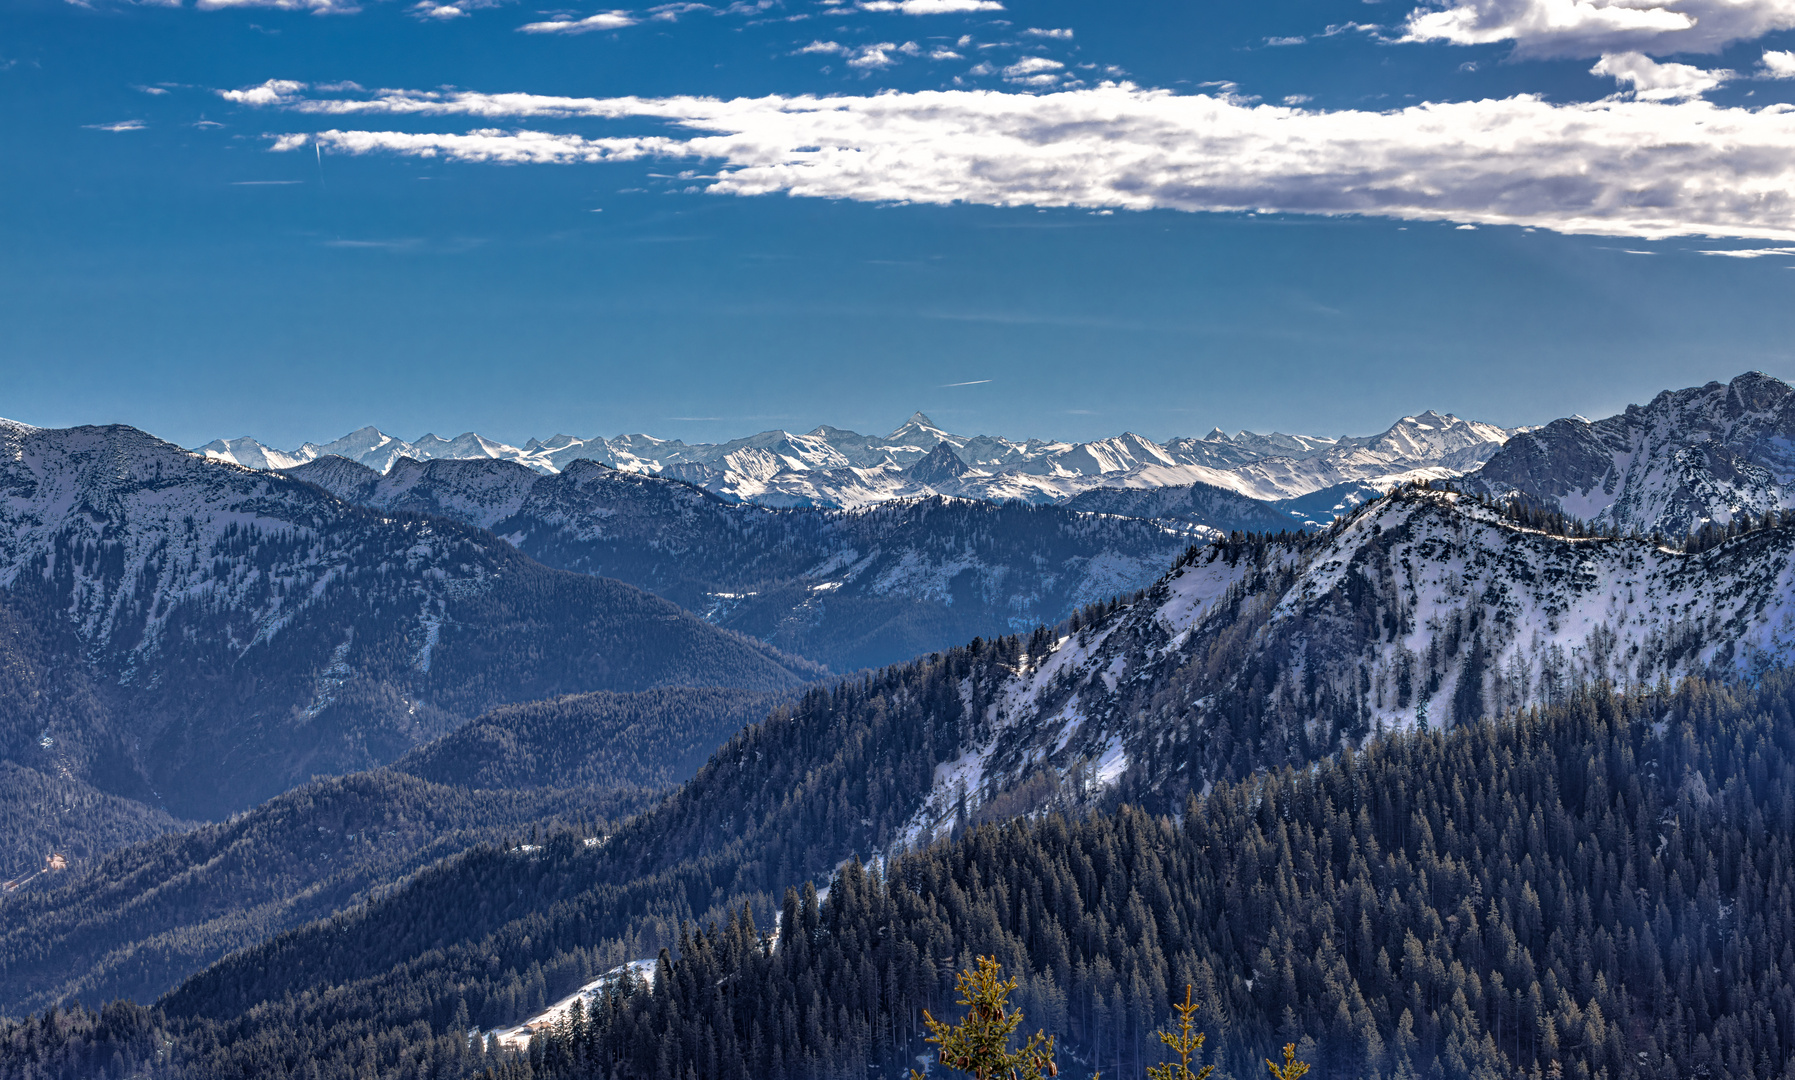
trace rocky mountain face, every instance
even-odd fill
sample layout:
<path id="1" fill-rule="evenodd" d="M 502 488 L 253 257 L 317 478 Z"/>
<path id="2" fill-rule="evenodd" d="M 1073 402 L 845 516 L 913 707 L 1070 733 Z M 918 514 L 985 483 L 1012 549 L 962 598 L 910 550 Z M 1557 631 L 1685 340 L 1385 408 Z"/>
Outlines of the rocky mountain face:
<path id="1" fill-rule="evenodd" d="M 1517 497 L 1612 528 L 1681 537 L 1709 523 L 1727 525 L 1746 514 L 1754 518 L 1795 505 L 1795 389 L 1768 375 L 1752 371 L 1729 382 L 1660 393 L 1650 403 L 1595 422 L 1576 417 L 1562 419 L 1514 438 L 1462 484 L 1468 490 L 1506 498 Z"/>
<path id="2" fill-rule="evenodd" d="M 124 426 L 45 430 L 9 424 L 0 429 L 0 621 L 13 631 L 0 640 L 0 662 L 15 674 L 0 692 L 14 698 L 0 723 L 0 755 L 49 776 L 65 776 L 190 817 L 214 817 L 271 796 L 310 776 L 376 765 L 494 705 L 592 689 L 637 690 L 659 685 L 723 685 L 771 690 L 798 685 L 817 669 L 750 639 L 713 627 L 666 601 L 620 582 L 548 569 L 485 532 L 449 520 L 357 508 L 310 484 L 201 457 Z"/>
<path id="3" fill-rule="evenodd" d="M 369 427 L 329 443 L 280 452 L 247 437 L 208 443 L 199 453 L 257 469 L 287 468 L 338 455 L 384 473 L 400 460 L 476 459 L 512 461 L 543 473 L 559 473 L 578 461 L 596 461 L 618 469 L 683 480 L 731 500 L 781 507 L 813 506 L 850 508 L 939 494 L 991 502 L 1053 503 L 1094 488 L 1151 488 L 1205 483 L 1260 500 L 1292 499 L 1345 484 L 1368 484 L 1383 492 L 1402 480 L 1448 478 L 1479 466 L 1514 432 L 1491 425 L 1428 412 L 1402 419 L 1378 436 L 1329 438 L 1220 432 L 1160 444 L 1134 433 L 1088 442 L 955 435 L 919 412 L 886 436 L 869 436 L 825 425 L 803 434 L 775 430 L 719 444 L 689 444 L 642 435 L 582 439 L 563 435 L 514 447 L 468 433 L 449 440 L 430 435 L 409 443 Z"/>
<path id="4" fill-rule="evenodd" d="M 1269 502 L 1245 496 L 1231 490 L 1204 483 L 1148 488 L 1103 487 L 1085 491 L 1059 504 L 1072 511 L 1140 518 L 1185 526 L 1207 540 L 1234 532 L 1273 532 L 1315 526 L 1308 516 L 1292 510 L 1285 501 Z"/>
<path id="5" fill-rule="evenodd" d="M 1101 621 L 1022 645 L 1009 676 L 937 771 L 930 793 L 900 839 L 915 844 L 972 816 L 1001 818 L 1051 805 L 1082 802 L 1117 786 L 1129 800 L 1171 807 L 1212 779 L 1315 758 L 1377 731 L 1456 722 L 1564 700 L 1582 685 L 1646 686 L 1691 675 L 1746 676 L 1786 659 L 1795 643 L 1795 527 L 1757 530 L 1695 556 L 1639 539 L 1560 537 L 1524 528 L 1466 495 L 1410 490 L 1372 504 L 1319 536 L 1283 542 L 1218 543 L 1196 551 L 1145 594 Z"/>
<path id="6" fill-rule="evenodd" d="M 668 598 L 712 621 L 842 671 L 900 661 L 982 636 L 1004 635 L 1059 621 L 1082 606 L 1149 585 L 1203 532 L 1192 521 L 1172 526 L 1051 506 L 998 505 L 939 497 L 895 502 L 862 510 L 776 509 L 730 502 L 688 484 L 579 460 L 558 473 L 542 474 L 512 462 L 402 459 L 385 475 L 336 457 L 290 469 L 288 475 L 315 483 L 343 499 L 382 510 L 427 513 L 492 530 L 536 560 L 561 569 L 612 577 Z M 918 465 L 957 460 L 939 446 Z"/>

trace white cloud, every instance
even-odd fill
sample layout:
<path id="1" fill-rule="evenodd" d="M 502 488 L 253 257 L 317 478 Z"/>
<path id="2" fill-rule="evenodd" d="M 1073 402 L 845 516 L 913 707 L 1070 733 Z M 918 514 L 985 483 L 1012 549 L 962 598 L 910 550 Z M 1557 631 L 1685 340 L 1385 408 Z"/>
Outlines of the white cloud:
<path id="1" fill-rule="evenodd" d="M 842 45 L 833 41 L 826 41 L 814 40 L 807 45 L 795 51 L 792 55 L 817 54 L 840 54 L 849 51 Z"/>
<path id="2" fill-rule="evenodd" d="M 1773 247 L 1771 248 L 1704 250 L 1699 252 L 1706 255 L 1751 259 L 1763 257 L 1786 256 L 1795 256 L 1795 247 Z"/>
<path id="3" fill-rule="evenodd" d="M 215 92 L 222 98 L 240 104 L 259 106 L 288 105 L 297 100 L 298 93 L 308 88 L 306 83 L 289 80 L 271 79 L 258 86 L 234 90 L 220 90 Z"/>
<path id="4" fill-rule="evenodd" d="M 633 160 L 650 156 L 679 157 L 677 140 L 661 138 L 586 139 L 578 136 L 525 131 L 506 132 L 495 129 L 481 129 L 458 135 L 430 133 L 332 131 L 281 136 L 271 147 L 277 151 L 288 151 L 314 145 L 353 155 L 384 151 L 429 158 L 439 156 L 461 161 L 520 164 L 587 163 Z"/>
<path id="5" fill-rule="evenodd" d="M 1767 78 L 1782 79 L 1795 78 L 1795 51 L 1783 51 L 1765 50 L 1760 61 L 1762 74 Z"/>
<path id="6" fill-rule="evenodd" d="M 410 9 L 412 13 L 422 18 L 445 20 L 466 16 L 467 12 L 462 7 L 455 4 L 438 4 L 428 0 L 421 0 Z"/>
<path id="7" fill-rule="evenodd" d="M 1388 112 L 1307 110 L 1109 84 L 1097 88 L 1038 95 L 981 91 L 937 91 L 846 97 L 582 99 L 430 92 L 385 92 L 371 100 L 285 100 L 285 107 L 306 112 L 541 117 L 662 118 L 678 131 L 674 136 L 590 140 L 541 132 L 488 130 L 459 135 L 332 131 L 316 136 L 327 148 L 354 153 L 382 151 L 486 161 L 597 161 L 649 156 L 717 162 L 705 184 L 712 192 L 935 203 L 1374 215 L 1405 219 L 1533 226 L 1566 232 L 1648 237 L 1706 235 L 1795 241 L 1795 110 L 1722 108 L 1704 101 L 1609 100 L 1556 105 L 1533 96 L 1418 105 Z M 280 147 L 308 146 L 309 135 L 292 135 Z"/>
<path id="8" fill-rule="evenodd" d="M 360 6 L 352 0 L 197 0 L 196 7 L 201 10 L 217 10 L 237 8 L 270 8 L 282 10 L 309 11 L 321 14 L 345 14 L 359 12 Z"/>
<path id="9" fill-rule="evenodd" d="M 1640 100 L 1673 100 L 1699 97 L 1733 77 L 1733 72 L 1723 69 L 1707 70 L 1684 64 L 1655 62 L 1639 52 L 1605 54 L 1590 70 L 1591 75 L 1613 77 L 1618 83 L 1629 85 Z"/>
<path id="10" fill-rule="evenodd" d="M 580 20 L 562 19 L 525 24 L 517 29 L 521 32 L 536 34 L 546 33 L 577 34 L 619 29 L 635 25 L 637 21 L 627 11 L 615 10 L 593 15 Z"/>
<path id="11" fill-rule="evenodd" d="M 1405 41 L 1441 41 L 1464 45 L 1513 41 L 1520 56 L 1584 57 L 1623 52 L 1714 52 L 1735 41 L 1756 39 L 1769 32 L 1795 27 L 1795 0 L 1464 0 L 1444 9 L 1419 7 L 1408 16 Z"/>
<path id="12" fill-rule="evenodd" d="M 134 88 L 143 93 L 155 96 L 165 95 L 169 93 L 168 89 L 158 86 L 139 85 Z"/>
<path id="13" fill-rule="evenodd" d="M 1293 94 L 1285 96 L 1282 100 L 1285 105 L 1290 106 L 1300 106 L 1311 102 L 1313 99 L 1311 95 L 1303 94 Z"/>
<path id="14" fill-rule="evenodd" d="M 112 123 L 83 125 L 85 128 L 110 132 L 123 132 L 143 130 L 146 125 L 142 121 L 133 119 Z"/>
<path id="15" fill-rule="evenodd" d="M 1291 46 L 1304 44 L 1307 39 L 1301 36 L 1286 36 L 1282 37 L 1270 37 L 1265 39 L 1265 45 L 1274 47 L 1283 46 Z"/>
<path id="16" fill-rule="evenodd" d="M 677 2 L 658 5 L 649 9 L 651 20 L 674 22 L 682 15 L 697 11 L 714 12 L 713 8 L 703 3 L 687 2 Z"/>
<path id="17" fill-rule="evenodd" d="M 929 54 L 931 59 L 939 61 L 954 59 L 963 59 L 962 54 L 946 48 L 937 48 Z"/>
<path id="18" fill-rule="evenodd" d="M 1070 40 L 1075 36 L 1071 28 L 1037 28 L 1031 27 L 1023 29 L 1022 34 L 1026 36 L 1065 40 Z"/>
<path id="19" fill-rule="evenodd" d="M 897 62 L 889 55 L 890 51 L 896 50 L 898 46 L 890 42 L 861 46 L 857 53 L 847 61 L 850 66 L 870 70 L 891 66 Z"/>
<path id="20" fill-rule="evenodd" d="M 858 6 L 863 10 L 874 12 L 897 12 L 908 15 L 922 15 L 945 14 L 1003 10 L 1003 4 L 994 0 L 864 0 Z"/>
<path id="21" fill-rule="evenodd" d="M 1047 58 L 1035 56 L 1025 56 L 1002 70 L 1007 78 L 1014 78 L 1064 69 L 1063 63 Z"/>

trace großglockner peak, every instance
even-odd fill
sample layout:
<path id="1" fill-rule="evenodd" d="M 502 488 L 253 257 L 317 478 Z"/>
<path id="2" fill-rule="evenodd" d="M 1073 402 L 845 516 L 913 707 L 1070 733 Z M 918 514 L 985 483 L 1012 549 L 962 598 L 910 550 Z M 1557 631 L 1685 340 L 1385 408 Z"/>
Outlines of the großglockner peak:
<path id="1" fill-rule="evenodd" d="M 557 473 L 576 460 L 593 460 L 614 468 L 683 480 L 727 499 L 769 506 L 857 507 L 939 494 L 985 501 L 1059 502 L 1095 489 L 1153 489 L 1205 484 L 1256 500 L 1285 500 L 1322 494 L 1321 503 L 1350 505 L 1368 491 L 1386 491 L 1408 479 L 1448 479 L 1479 467 L 1518 431 L 1429 411 L 1409 416 L 1374 436 L 1334 438 L 1214 430 L 1202 438 L 1178 438 L 1160 443 L 1134 432 L 1086 442 L 955 435 L 919 411 L 884 437 L 823 425 L 804 433 L 771 430 L 721 443 L 693 444 L 641 434 L 583 438 L 561 434 L 515 447 L 468 432 L 449 440 L 430 434 L 410 443 L 368 426 L 332 442 L 279 451 L 247 437 L 209 442 L 196 452 L 256 469 L 286 469 L 334 454 L 385 473 L 399 459 L 492 459 L 518 462 L 542 473 Z M 940 462 L 919 475 L 910 470 L 944 444 L 963 467 Z"/>

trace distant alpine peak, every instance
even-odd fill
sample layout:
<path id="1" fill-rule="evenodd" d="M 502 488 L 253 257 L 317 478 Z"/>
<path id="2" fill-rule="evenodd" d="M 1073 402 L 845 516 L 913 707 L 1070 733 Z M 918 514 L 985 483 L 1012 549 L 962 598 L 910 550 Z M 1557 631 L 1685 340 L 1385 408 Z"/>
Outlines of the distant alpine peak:
<path id="1" fill-rule="evenodd" d="M 1513 432 L 1431 411 L 1403 418 L 1380 434 L 1351 438 L 1213 431 L 1202 439 L 1178 438 L 1161 443 L 1133 432 L 1087 441 L 1028 439 L 953 434 L 920 410 L 885 437 L 824 425 L 801 434 L 775 429 L 719 443 L 693 444 L 641 434 L 582 438 L 563 434 L 514 446 L 468 432 L 449 440 L 430 433 L 408 443 L 369 425 L 332 442 L 279 451 L 248 437 L 210 442 L 196 452 L 256 469 L 288 469 L 328 456 L 339 456 L 385 474 L 404 458 L 507 461 L 550 475 L 586 459 L 623 471 L 680 479 L 727 499 L 771 506 L 857 507 L 936 494 L 989 502 L 1059 503 L 1096 488 L 1154 489 L 1204 484 L 1257 500 L 1293 499 L 1347 485 L 1385 490 L 1416 476 L 1438 479 L 1460 475 L 1488 460 Z"/>
<path id="2" fill-rule="evenodd" d="M 916 411 L 906 421 L 887 436 L 889 440 L 896 441 L 914 437 L 918 435 L 930 436 L 938 440 L 946 439 L 963 440 L 956 436 L 952 436 L 921 411 Z"/>

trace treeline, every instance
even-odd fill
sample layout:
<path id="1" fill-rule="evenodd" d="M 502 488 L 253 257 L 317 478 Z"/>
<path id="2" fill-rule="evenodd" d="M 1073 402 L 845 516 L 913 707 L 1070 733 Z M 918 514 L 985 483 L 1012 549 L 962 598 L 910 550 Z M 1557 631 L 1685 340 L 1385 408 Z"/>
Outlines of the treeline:
<path id="1" fill-rule="evenodd" d="M 748 910 L 682 940 L 651 986 L 625 985 L 533 1045 L 511 1075 L 658 1080 L 868 1076 L 870 1065 L 890 1074 L 921 1052 L 921 1011 L 942 1014 L 957 971 L 990 954 L 1023 979 L 1015 1001 L 1075 1055 L 1112 1076 L 1138 1076 L 1160 1057 L 1152 1032 L 1169 1024 L 1171 997 L 1191 983 L 1222 1074 L 1250 1078 L 1267 1052 L 1289 1041 L 1328 1078 L 1767 1079 L 1795 1074 L 1795 685 L 1786 672 L 1732 691 L 1692 681 L 1672 695 L 1588 694 L 1563 707 L 1434 734 L 1394 738 L 1305 772 L 1286 771 L 1219 787 L 1176 822 L 1132 810 L 1085 820 L 996 825 L 870 871 L 850 862 L 820 904 L 813 892 L 787 894 L 775 937 Z"/>

